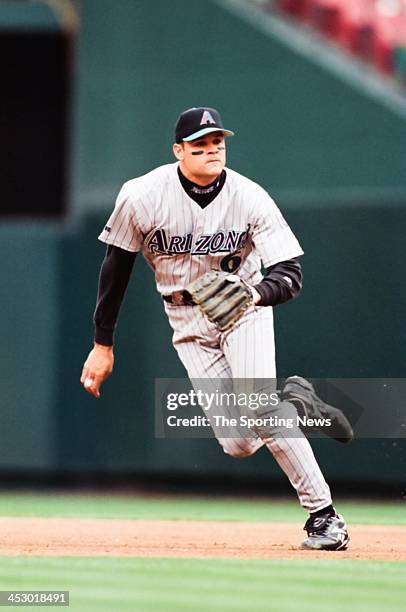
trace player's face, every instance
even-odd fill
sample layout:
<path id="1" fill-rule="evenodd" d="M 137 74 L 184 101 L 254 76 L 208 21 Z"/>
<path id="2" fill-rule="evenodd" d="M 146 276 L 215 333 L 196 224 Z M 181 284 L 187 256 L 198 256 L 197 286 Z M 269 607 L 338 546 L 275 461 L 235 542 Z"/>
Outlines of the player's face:
<path id="1" fill-rule="evenodd" d="M 174 143 L 173 150 L 175 155 L 180 162 L 180 168 L 183 174 L 190 180 L 201 185 L 207 185 L 213 181 L 222 171 L 226 162 L 225 143 L 225 139 L 222 132 L 213 132 L 195 140 L 178 144 Z"/>

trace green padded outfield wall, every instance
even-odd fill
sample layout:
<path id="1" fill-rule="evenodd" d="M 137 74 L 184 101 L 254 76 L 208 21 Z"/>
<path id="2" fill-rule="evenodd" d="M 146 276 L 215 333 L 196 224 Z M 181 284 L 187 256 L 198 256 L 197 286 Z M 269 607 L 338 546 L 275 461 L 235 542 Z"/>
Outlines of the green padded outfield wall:
<path id="1" fill-rule="evenodd" d="M 53 444 L 47 467 L 59 470 L 129 471 L 142 474 L 239 475 L 284 478 L 264 452 L 241 462 L 225 457 L 215 441 L 166 441 L 154 439 L 152 397 L 154 377 L 185 375 L 170 344 L 171 334 L 150 272 L 139 257 L 121 317 L 117 340 L 115 373 L 104 387 L 103 400 L 98 402 L 84 394 L 78 383 L 82 362 L 92 342 L 91 320 L 97 283 L 97 272 L 105 248 L 96 240 L 122 182 L 171 159 L 172 126 L 179 111 L 201 103 L 221 108 L 226 124 L 238 134 L 229 144 L 229 165 L 263 184 L 276 198 L 305 248 L 305 289 L 297 302 L 278 308 L 276 317 L 280 376 L 298 371 L 311 376 L 404 377 L 406 288 L 403 274 L 406 218 L 405 187 L 406 122 L 390 110 L 258 30 L 214 1 L 85 0 L 82 4 L 82 18 L 74 108 L 72 201 L 73 217 L 61 231 L 55 230 L 57 286 L 49 285 L 41 294 L 45 313 L 48 307 L 56 338 L 37 358 L 54 391 L 45 396 L 46 380 L 38 387 L 35 373 L 27 371 L 27 384 L 42 407 L 42 428 L 53 428 Z M 329 479 L 353 482 L 404 482 L 406 445 L 401 441 L 360 441 L 345 449 L 327 441 L 316 444 L 321 462 Z M 15 365 L 5 360 L 5 374 L 16 377 Z M 44 338 L 35 326 L 30 337 L 33 344 Z M 29 288 L 36 280 L 28 270 L 23 279 Z M 13 455 L 5 453 L 0 466 L 9 465 Z M 14 389 L 16 410 L 22 404 Z M 12 311 L 12 296 L 4 295 Z M 13 321 L 7 314 L 5 328 Z M 28 468 L 29 456 L 21 462 Z"/>
<path id="2" fill-rule="evenodd" d="M 55 459 L 55 441 L 57 389 L 61 381 L 56 379 L 56 368 L 61 348 L 58 321 L 60 310 L 60 275 L 59 256 L 61 241 L 54 227 L 30 223 L 3 222 L 0 231 L 0 255 L 2 263 L 2 279 L 0 291 L 1 316 L 0 323 L 1 334 L 0 353 L 1 381 L 0 406 L 0 469 L 8 471 L 30 469 L 37 470 L 47 470 L 53 467 Z"/>

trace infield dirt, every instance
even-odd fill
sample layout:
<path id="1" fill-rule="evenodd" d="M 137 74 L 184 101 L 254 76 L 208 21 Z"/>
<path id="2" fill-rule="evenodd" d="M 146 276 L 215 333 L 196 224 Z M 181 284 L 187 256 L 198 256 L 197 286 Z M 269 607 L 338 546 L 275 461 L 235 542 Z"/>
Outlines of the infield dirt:
<path id="1" fill-rule="evenodd" d="M 301 525 L 289 523 L 220 522 L 210 521 L 181 521 L 51 518 L 13 518 L 1 517 L 0 522 L 0 555 L 81 556 L 189 557 L 258 558 L 266 559 L 277 558 L 322 558 L 359 559 L 394 561 L 406 561 L 406 526 L 349 525 L 351 543 L 348 551 L 334 552 L 317 552 L 301 551 L 298 546 L 305 535 Z"/>

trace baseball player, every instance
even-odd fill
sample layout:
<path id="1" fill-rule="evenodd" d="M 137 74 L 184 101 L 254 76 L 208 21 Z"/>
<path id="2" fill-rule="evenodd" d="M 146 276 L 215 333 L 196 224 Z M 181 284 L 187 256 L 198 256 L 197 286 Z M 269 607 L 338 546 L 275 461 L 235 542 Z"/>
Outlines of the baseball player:
<path id="1" fill-rule="evenodd" d="M 301 290 L 302 278 L 299 258 L 304 252 L 272 198 L 257 184 L 226 166 L 226 139 L 235 134 L 225 128 L 217 110 L 207 107 L 186 109 L 177 119 L 173 149 L 177 162 L 158 167 L 145 175 L 126 182 L 119 193 L 114 210 L 99 237 L 108 247 L 101 269 L 95 318 L 95 343 L 83 367 L 81 382 L 89 393 L 99 398 L 101 384 L 112 371 L 114 334 L 119 311 L 131 273 L 136 254 L 141 251 L 155 274 L 156 284 L 173 332 L 173 344 L 191 380 L 211 379 L 228 381 L 255 380 L 276 381 L 273 307 L 296 297 Z M 224 451 L 235 458 L 249 456 L 265 445 L 288 477 L 309 517 L 305 525 L 307 537 L 301 546 L 306 549 L 342 550 L 347 547 L 349 539 L 345 522 L 332 505 L 330 490 L 317 463 L 307 438 L 295 424 L 286 435 L 277 424 L 250 429 L 239 424 L 227 435 L 212 422 L 213 431 Z M 337 427 L 333 437 L 350 440 L 351 428 L 340 411 L 328 406 L 318 398 L 312 385 L 301 377 L 290 377 L 286 382 L 278 405 L 272 407 L 272 416 L 329 415 Z"/>

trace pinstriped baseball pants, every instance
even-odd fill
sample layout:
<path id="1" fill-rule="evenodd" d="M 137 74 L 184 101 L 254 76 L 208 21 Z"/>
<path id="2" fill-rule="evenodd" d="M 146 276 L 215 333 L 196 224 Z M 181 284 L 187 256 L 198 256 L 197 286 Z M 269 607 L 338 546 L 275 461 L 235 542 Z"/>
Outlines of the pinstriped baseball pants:
<path id="1" fill-rule="evenodd" d="M 175 306 L 165 302 L 165 307 L 173 332 L 173 344 L 193 384 L 197 379 L 201 388 L 202 379 L 209 379 L 218 383 L 220 378 L 228 390 L 234 383 L 238 383 L 243 379 L 268 379 L 275 390 L 276 380 L 275 351 L 272 307 L 251 306 L 231 330 L 222 333 L 202 315 L 197 306 Z M 299 428 L 295 424 L 288 437 L 276 428 L 261 437 L 246 427 L 241 425 L 228 429 L 227 437 L 224 437 L 224 429 L 218 428 L 212 420 L 211 425 L 218 442 L 222 445 L 224 452 L 234 457 L 243 457 L 251 455 L 264 445 L 268 448 L 296 490 L 301 505 L 310 513 L 332 504 L 330 490 L 318 465 L 309 442 Z M 240 416 L 242 410 L 234 405 L 220 407 L 226 417 L 231 418 Z M 296 416 L 296 409 L 286 401 L 279 405 L 287 415 Z M 210 418 L 210 414 L 206 413 L 206 417 Z"/>

